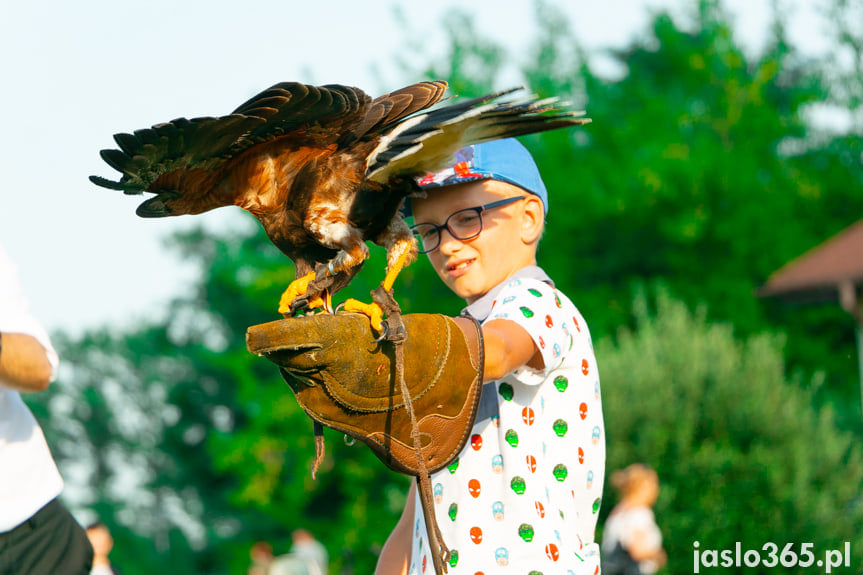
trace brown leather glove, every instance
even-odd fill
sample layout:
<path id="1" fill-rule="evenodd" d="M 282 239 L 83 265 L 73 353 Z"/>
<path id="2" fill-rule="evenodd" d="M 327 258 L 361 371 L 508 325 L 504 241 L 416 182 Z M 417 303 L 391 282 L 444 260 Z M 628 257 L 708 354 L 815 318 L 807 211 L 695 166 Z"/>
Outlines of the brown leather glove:
<path id="1" fill-rule="evenodd" d="M 411 424 L 395 369 L 395 345 L 389 342 L 376 342 L 367 317 L 359 314 L 339 313 L 290 318 L 250 327 L 247 333 L 247 348 L 277 364 L 306 413 L 319 423 L 343 432 L 366 443 L 387 466 L 399 472 L 418 476 L 417 456 L 413 448 Z M 414 412 L 427 469 L 432 473 L 444 467 L 456 457 L 467 441 L 476 413 L 483 381 L 482 338 L 478 323 L 465 318 L 454 319 L 443 315 L 408 314 L 401 317 L 408 337 L 403 344 L 403 373 Z"/>

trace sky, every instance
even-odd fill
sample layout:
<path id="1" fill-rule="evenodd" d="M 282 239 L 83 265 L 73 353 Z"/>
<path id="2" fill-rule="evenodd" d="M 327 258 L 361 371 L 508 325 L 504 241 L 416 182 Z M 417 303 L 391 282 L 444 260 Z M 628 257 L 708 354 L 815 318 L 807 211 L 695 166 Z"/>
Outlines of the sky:
<path id="1" fill-rule="evenodd" d="M 226 114 L 256 93 L 280 81 L 352 84 L 375 96 L 421 79 L 407 78 L 396 62 L 411 55 L 411 43 L 421 40 L 425 54 L 441 59 L 447 47 L 444 20 L 453 8 L 469 6 L 480 34 L 503 43 L 514 62 L 523 61 L 534 29 L 534 3 L 530 0 L 400 2 L 408 30 L 395 16 L 396 2 L 384 0 L 308 2 L 265 0 L 243 4 L 221 0 L 149 0 L 143 3 L 120 0 L 0 0 L 0 111 L 0 243 L 17 264 L 20 279 L 35 314 L 50 331 L 63 330 L 76 335 L 87 329 L 107 325 L 124 330 L 149 317 L 162 317 L 167 302 L 193 281 L 197 270 L 164 244 L 170 234 L 198 225 L 219 229 L 256 225 L 250 216 L 232 207 L 198 216 L 144 220 L 133 213 L 142 198 L 94 186 L 86 179 L 93 173 L 114 179 L 119 175 L 99 158 L 98 150 L 115 146 L 112 134 L 131 131 L 176 118 Z M 646 32 L 652 10 L 665 9 L 682 16 L 695 0 L 546 0 L 564 11 L 577 38 L 594 54 L 607 47 L 620 47 Z M 824 24 L 816 10 L 826 0 L 781 0 L 790 17 L 789 38 L 803 51 L 817 56 L 826 50 Z M 739 41 L 752 54 L 762 47 L 769 24 L 771 0 L 726 0 Z M 286 285 L 293 277 L 286 259 Z"/>

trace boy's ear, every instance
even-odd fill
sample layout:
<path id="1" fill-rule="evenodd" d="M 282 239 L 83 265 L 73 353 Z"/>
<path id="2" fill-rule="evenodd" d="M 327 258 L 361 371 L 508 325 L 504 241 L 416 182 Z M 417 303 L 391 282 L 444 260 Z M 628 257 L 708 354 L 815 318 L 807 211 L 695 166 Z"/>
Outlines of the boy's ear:
<path id="1" fill-rule="evenodd" d="M 544 209 L 541 201 L 536 195 L 528 194 L 523 203 L 523 215 L 521 223 L 521 238 L 524 243 L 529 244 L 537 242 L 541 236 L 544 224 Z"/>

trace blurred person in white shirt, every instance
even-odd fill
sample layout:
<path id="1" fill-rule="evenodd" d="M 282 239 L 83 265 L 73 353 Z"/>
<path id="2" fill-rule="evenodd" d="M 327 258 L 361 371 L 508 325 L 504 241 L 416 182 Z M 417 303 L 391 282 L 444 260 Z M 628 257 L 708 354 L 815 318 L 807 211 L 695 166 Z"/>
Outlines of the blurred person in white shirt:
<path id="1" fill-rule="evenodd" d="M 652 510 L 659 493 L 659 485 L 658 474 L 652 469 L 640 463 L 634 463 L 622 470 L 614 472 L 610 477 L 610 483 L 621 493 L 621 499 L 611 512 L 605 523 L 601 548 L 602 554 L 602 574 L 607 575 L 651 575 L 666 563 L 666 554 L 662 546 L 662 536 Z"/>
<path id="2" fill-rule="evenodd" d="M 29 312 L 28 302 L 21 289 L 14 265 L 0 244 L 0 574 L 9 575 L 88 575 L 92 563 L 93 551 L 85 532 L 58 498 L 63 488 L 63 482 L 39 425 L 20 395 L 44 391 L 55 378 L 59 360 L 44 328 Z"/>

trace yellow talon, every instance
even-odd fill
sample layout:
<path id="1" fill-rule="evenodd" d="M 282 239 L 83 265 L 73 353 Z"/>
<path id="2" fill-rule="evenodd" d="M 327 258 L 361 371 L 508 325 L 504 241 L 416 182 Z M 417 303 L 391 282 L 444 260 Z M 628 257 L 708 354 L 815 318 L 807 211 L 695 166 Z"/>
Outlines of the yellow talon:
<path id="1" fill-rule="evenodd" d="M 383 330 L 383 311 L 379 305 L 375 303 L 367 304 L 355 299 L 349 299 L 344 302 L 344 308 L 346 311 L 363 314 L 369 317 L 372 328 L 380 334 Z M 397 259 L 393 265 L 388 271 L 382 284 L 384 290 L 391 292 L 394 282 L 404 266 L 406 261 L 410 254 L 410 250 L 405 250 Z"/>
<path id="2" fill-rule="evenodd" d="M 329 313 L 333 313 L 332 296 L 329 289 L 327 289 L 322 292 L 324 298 L 320 305 Z"/>
<path id="3" fill-rule="evenodd" d="M 314 299 L 309 301 L 308 305 L 308 309 L 315 309 L 324 307 L 324 301 L 320 296 L 316 296 Z"/>
<path id="4" fill-rule="evenodd" d="M 308 309 L 314 309 L 323 308 L 327 312 L 332 313 L 332 297 L 329 290 L 327 289 L 310 301 L 308 305 Z"/>
<path id="5" fill-rule="evenodd" d="M 367 304 L 353 298 L 345 300 L 344 305 L 344 309 L 349 312 L 360 313 L 369 317 L 373 329 L 379 333 L 382 331 L 383 311 L 376 303 Z"/>
<path id="6" fill-rule="evenodd" d="M 281 296 L 279 306 L 278 312 L 282 314 L 287 314 L 291 313 L 291 304 L 296 297 L 305 294 L 308 288 L 308 284 L 315 279 L 315 272 L 310 272 L 304 276 L 293 281 Z M 316 301 L 320 301 L 319 297 Z"/>

